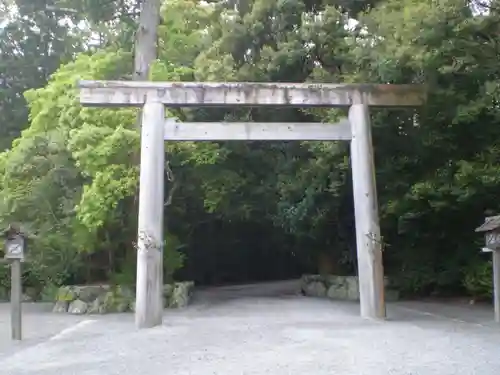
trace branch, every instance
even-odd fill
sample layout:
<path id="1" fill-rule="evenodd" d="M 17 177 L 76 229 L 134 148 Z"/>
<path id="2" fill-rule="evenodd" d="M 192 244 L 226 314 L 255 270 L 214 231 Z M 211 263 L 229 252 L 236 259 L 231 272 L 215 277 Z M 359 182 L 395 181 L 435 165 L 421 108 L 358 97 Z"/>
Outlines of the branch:
<path id="1" fill-rule="evenodd" d="M 323 58 L 319 47 L 316 47 L 315 52 L 314 50 L 316 59 L 320 64 L 323 69 L 329 73 L 332 74 L 336 75 L 337 74 L 342 75 L 342 63 L 339 61 L 335 62 L 337 63 L 327 64 Z"/>
<path id="2" fill-rule="evenodd" d="M 167 176 L 167 180 L 173 184 L 169 190 L 168 196 L 164 205 L 166 207 L 171 205 L 172 203 L 174 194 L 177 189 L 179 185 L 177 180 L 176 180 L 172 170 L 170 166 L 170 162 L 167 160 L 166 164 Z"/>

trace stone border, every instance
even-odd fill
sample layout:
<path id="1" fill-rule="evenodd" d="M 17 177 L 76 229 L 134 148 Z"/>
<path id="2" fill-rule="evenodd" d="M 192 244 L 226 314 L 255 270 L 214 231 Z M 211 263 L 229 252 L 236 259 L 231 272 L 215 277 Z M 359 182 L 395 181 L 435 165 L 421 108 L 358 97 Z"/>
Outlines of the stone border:
<path id="1" fill-rule="evenodd" d="M 303 275 L 301 279 L 301 293 L 306 296 L 326 298 L 337 300 L 359 301 L 359 282 L 357 276 L 315 275 Z M 399 299 L 399 292 L 388 287 L 389 283 L 388 279 L 386 277 L 385 282 L 386 289 L 385 292 L 385 297 L 387 301 L 394 301 Z"/>
<path id="2" fill-rule="evenodd" d="M 55 297 L 55 303 L 53 308 L 53 312 L 60 313 L 66 313 L 79 315 L 86 314 L 95 314 L 120 313 L 134 311 L 135 307 L 135 288 L 128 286 L 90 285 L 74 286 L 63 286 L 59 288 Z M 164 285 L 163 290 L 164 307 L 169 308 L 179 308 L 186 307 L 189 303 L 191 299 L 194 286 L 194 282 L 179 282 L 177 283 Z"/>

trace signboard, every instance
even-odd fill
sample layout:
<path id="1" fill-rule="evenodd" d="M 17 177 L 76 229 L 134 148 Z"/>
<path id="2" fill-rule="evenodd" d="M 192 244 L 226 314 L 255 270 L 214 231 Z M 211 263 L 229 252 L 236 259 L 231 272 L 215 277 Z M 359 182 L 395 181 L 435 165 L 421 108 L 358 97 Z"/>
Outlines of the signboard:
<path id="1" fill-rule="evenodd" d="M 500 248 L 500 231 L 499 233 L 497 229 L 493 231 L 487 232 L 485 234 L 485 239 L 486 247 L 495 250 Z"/>
<path id="2" fill-rule="evenodd" d="M 5 240 L 5 248 L 6 246 L 5 257 L 7 259 L 17 259 L 24 260 L 24 239 L 22 235 L 15 235 Z"/>

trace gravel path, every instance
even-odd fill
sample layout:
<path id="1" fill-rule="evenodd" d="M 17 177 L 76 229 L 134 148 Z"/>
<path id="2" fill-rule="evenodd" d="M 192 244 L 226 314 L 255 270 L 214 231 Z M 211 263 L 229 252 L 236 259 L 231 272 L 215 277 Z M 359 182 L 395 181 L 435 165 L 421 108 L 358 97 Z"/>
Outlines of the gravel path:
<path id="1" fill-rule="evenodd" d="M 86 318 L 82 317 L 69 315 L 52 314 L 52 304 L 38 303 L 23 303 L 23 341 L 19 342 L 11 342 L 10 304 L 6 303 L 0 303 L 0 364 L 2 358 L 17 351 L 24 349 L 42 342 L 57 334 L 61 331 L 72 327 Z M 2 372 L 0 366 L 0 375 L 9 374 Z"/>
<path id="2" fill-rule="evenodd" d="M 358 306 L 354 304 L 315 299 L 281 293 L 264 297 L 257 296 L 258 287 L 240 287 L 208 291 L 201 294 L 194 305 L 182 311 L 166 311 L 163 326 L 147 330 L 138 331 L 133 329 L 133 315 L 112 315 L 75 321 L 62 332 L 49 340 L 35 341 L 0 357 L 0 374 L 5 375 L 138 375 L 235 375 L 240 374 L 387 375 L 496 375 L 500 373 L 500 329 L 475 309 L 448 309 L 438 304 L 401 303 L 389 305 L 389 321 L 381 322 L 363 320 L 358 317 Z"/>

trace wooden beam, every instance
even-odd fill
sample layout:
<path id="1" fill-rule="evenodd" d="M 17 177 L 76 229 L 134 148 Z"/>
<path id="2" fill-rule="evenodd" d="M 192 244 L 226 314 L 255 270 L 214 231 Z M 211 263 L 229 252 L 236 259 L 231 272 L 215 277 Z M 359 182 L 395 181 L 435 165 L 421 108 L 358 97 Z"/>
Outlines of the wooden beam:
<path id="1" fill-rule="evenodd" d="M 244 140 L 248 141 L 263 140 L 305 140 L 316 141 L 339 140 L 351 140 L 351 134 L 350 124 L 347 119 L 344 119 L 337 124 L 315 123 L 259 123 L 237 122 L 224 123 L 210 122 L 192 122 L 188 123 L 176 122 L 169 120 L 165 121 L 164 136 L 165 140 L 182 141 L 205 141 L 228 140 Z"/>
<path id="2" fill-rule="evenodd" d="M 261 83 L 237 82 L 221 83 L 191 82 L 87 81 L 81 81 L 79 85 L 81 94 L 79 99 L 83 105 L 92 106 L 141 106 L 145 103 L 146 99 L 160 102 L 170 107 L 235 106 L 327 107 L 343 107 L 362 102 L 372 106 L 394 106 L 413 107 L 421 105 L 425 100 L 425 87 L 421 85 L 361 84 L 329 84 L 307 83 Z"/>

